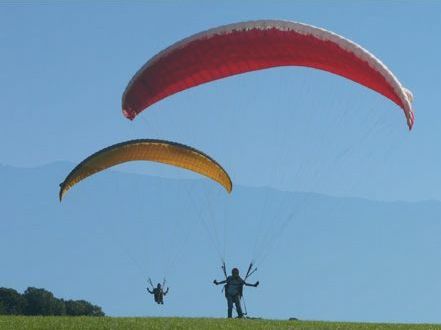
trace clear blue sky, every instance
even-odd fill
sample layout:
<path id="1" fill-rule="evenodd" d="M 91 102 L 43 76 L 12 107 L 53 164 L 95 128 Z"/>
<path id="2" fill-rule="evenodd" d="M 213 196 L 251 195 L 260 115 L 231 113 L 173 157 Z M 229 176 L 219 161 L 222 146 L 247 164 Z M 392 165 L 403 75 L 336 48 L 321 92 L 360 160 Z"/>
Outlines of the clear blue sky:
<path id="1" fill-rule="evenodd" d="M 439 40 L 441 33 L 441 3 L 437 1 L 198 1 L 172 1 L 136 3 L 59 3 L 9 4 L 0 2 L 0 110 L 3 115 L 0 121 L 1 164 L 23 167 L 33 167 L 57 161 L 78 162 L 95 151 L 111 144 L 134 138 L 163 138 L 191 145 L 211 155 L 228 170 L 235 184 L 247 186 L 268 186 L 293 191 L 311 191 L 340 196 L 365 197 L 378 200 L 441 200 L 441 154 L 438 146 L 441 136 L 440 88 L 441 84 L 441 48 Z M 223 24 L 263 18 L 299 21 L 328 29 L 355 41 L 380 58 L 415 95 L 416 122 L 413 131 L 408 132 L 402 111 L 389 100 L 365 88 L 331 74 L 303 68 L 277 68 L 229 78 L 195 88 L 173 96 L 154 105 L 131 123 L 121 113 L 121 97 L 128 81 L 144 62 L 171 43 L 197 32 Z M 121 167 L 121 171 L 155 174 L 167 177 L 193 177 L 184 172 L 160 166 L 140 164 Z"/>
<path id="2" fill-rule="evenodd" d="M 441 51 L 437 39 L 441 31 L 441 5 L 435 1 L 354 2 L 306 1 L 178 2 L 167 1 L 126 4 L 115 3 L 99 4 L 81 3 L 0 4 L 0 64 L 1 111 L 4 115 L 0 123 L 0 138 L 3 142 L 0 163 L 28 167 L 60 160 L 79 161 L 89 154 L 109 144 L 132 138 L 161 137 L 193 145 L 212 155 L 229 170 L 235 182 L 248 185 L 272 185 L 291 190 L 319 190 L 331 194 L 356 195 L 379 199 L 441 199 L 440 155 L 436 143 L 441 139 L 441 116 L 438 99 L 441 73 Z M 372 92 L 336 76 L 312 70 L 293 68 L 273 69 L 226 79 L 181 93 L 155 105 L 133 122 L 124 119 L 120 110 L 121 95 L 129 79 L 146 60 L 165 47 L 182 38 L 205 29 L 227 23 L 261 18 L 284 19 L 304 22 L 329 29 L 357 42 L 378 56 L 415 95 L 416 123 L 413 132 L 407 132 L 400 110 L 391 102 Z M 309 175 L 302 181 L 294 169 L 307 159 L 321 173 L 330 172 L 319 187 L 310 185 Z M 154 170 L 162 175 L 183 176 L 187 174 L 160 167 Z M 349 148 L 353 150 L 334 165 L 333 155 Z M 275 162 L 284 178 L 272 176 Z M 339 121 L 343 115 L 344 125 Z"/>

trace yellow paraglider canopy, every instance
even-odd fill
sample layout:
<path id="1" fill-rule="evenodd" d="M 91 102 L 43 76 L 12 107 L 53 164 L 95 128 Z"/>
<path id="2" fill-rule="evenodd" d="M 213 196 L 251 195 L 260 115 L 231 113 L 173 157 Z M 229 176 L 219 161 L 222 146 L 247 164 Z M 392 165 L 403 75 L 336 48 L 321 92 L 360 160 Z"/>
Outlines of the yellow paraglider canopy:
<path id="1" fill-rule="evenodd" d="M 203 175 L 219 183 L 230 193 L 232 190 L 232 182 L 227 172 L 212 158 L 200 151 L 188 146 L 174 142 L 162 140 L 150 139 L 140 139 L 123 142 L 113 145 L 99 151 L 91 155 L 74 168 L 60 185 L 59 197 L 61 201 L 65 193 L 78 182 L 94 174 L 116 165 L 132 161 L 150 161 L 162 163 L 186 169 Z"/>

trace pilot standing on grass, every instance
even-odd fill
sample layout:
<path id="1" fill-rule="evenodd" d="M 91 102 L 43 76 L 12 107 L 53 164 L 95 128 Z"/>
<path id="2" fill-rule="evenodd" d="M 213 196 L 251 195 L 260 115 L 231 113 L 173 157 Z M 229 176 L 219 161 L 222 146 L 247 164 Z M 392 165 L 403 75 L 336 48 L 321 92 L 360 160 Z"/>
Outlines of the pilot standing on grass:
<path id="1" fill-rule="evenodd" d="M 228 276 L 226 280 L 218 282 L 217 280 L 212 281 L 216 285 L 225 284 L 224 288 L 225 292 L 225 296 L 227 300 L 228 310 L 228 318 L 232 318 L 232 314 L 233 304 L 236 306 L 236 310 L 239 318 L 243 318 L 243 314 L 240 302 L 243 292 L 243 285 L 247 286 L 256 287 L 260 284 L 258 281 L 254 284 L 247 283 L 240 277 L 238 268 L 232 268 L 232 275 Z"/>

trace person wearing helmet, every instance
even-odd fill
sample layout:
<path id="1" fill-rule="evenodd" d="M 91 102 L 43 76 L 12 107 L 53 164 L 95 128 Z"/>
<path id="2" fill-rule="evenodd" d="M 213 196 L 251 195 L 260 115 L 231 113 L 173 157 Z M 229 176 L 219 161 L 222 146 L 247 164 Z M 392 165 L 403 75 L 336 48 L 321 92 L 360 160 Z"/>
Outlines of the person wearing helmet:
<path id="1" fill-rule="evenodd" d="M 228 312 L 228 318 L 232 318 L 233 303 L 236 307 L 236 310 L 239 318 L 243 318 L 243 314 L 240 302 L 242 296 L 243 290 L 243 285 L 247 286 L 256 287 L 259 285 L 259 280 L 254 284 L 247 283 L 240 277 L 238 268 L 233 268 L 231 275 L 226 278 L 226 280 L 220 282 L 216 280 L 212 281 L 216 285 L 225 284 L 224 288 L 225 292 L 225 296 L 227 300 Z"/>
<path id="2" fill-rule="evenodd" d="M 160 283 L 158 283 L 156 287 L 152 291 L 148 288 L 147 287 L 147 291 L 154 296 L 154 301 L 158 304 L 164 304 L 163 300 L 164 296 L 168 293 L 169 289 L 167 286 L 167 290 L 164 292 L 162 287 Z"/>

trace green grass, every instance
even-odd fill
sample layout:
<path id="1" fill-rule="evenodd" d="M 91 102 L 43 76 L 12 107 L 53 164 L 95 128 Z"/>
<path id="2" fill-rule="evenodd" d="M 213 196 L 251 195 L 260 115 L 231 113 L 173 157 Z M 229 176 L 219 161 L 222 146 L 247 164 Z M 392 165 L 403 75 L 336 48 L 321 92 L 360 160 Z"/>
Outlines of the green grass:
<path id="1" fill-rule="evenodd" d="M 421 324 L 392 324 L 358 323 L 324 322 L 308 321 L 282 321 L 260 320 L 245 320 L 235 319 L 231 320 L 207 318 L 136 318 L 90 317 L 46 317 L 0 316 L 0 329 L 108 329 L 218 329 L 263 329 L 267 330 L 274 329 L 313 330 L 369 330 L 373 329 L 384 330 L 390 329 L 405 330 L 430 330 L 441 329 L 441 325 Z"/>

